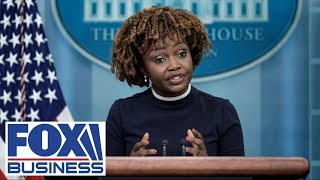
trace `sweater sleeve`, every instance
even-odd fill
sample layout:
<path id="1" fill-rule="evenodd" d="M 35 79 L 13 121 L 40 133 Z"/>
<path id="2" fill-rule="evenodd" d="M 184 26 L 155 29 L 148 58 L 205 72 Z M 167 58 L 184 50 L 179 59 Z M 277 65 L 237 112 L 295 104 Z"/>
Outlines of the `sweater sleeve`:
<path id="1" fill-rule="evenodd" d="M 242 129 L 238 115 L 235 108 L 234 107 L 230 102 L 231 101 L 227 100 L 224 107 L 223 114 L 223 119 L 220 125 L 221 129 L 220 139 L 218 147 L 219 147 L 219 151 L 218 152 L 220 156 L 243 156 L 245 155 L 244 148 L 243 136 Z"/>
<path id="2" fill-rule="evenodd" d="M 116 100 L 113 104 L 110 109 L 109 112 L 106 122 L 106 155 L 109 156 L 124 156 L 125 154 L 125 145 L 123 137 L 123 129 L 120 110 L 119 101 L 120 100 Z"/>

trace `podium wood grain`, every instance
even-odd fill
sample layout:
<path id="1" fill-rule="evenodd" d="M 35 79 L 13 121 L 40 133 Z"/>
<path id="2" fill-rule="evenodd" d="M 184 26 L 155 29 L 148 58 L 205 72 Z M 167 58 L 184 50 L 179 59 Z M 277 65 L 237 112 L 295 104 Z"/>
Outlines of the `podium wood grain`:
<path id="1" fill-rule="evenodd" d="M 249 176 L 253 177 L 258 176 L 272 176 L 283 177 L 287 176 L 304 178 L 308 175 L 310 167 L 308 161 L 303 158 L 297 157 L 116 157 L 106 156 L 106 176 Z"/>

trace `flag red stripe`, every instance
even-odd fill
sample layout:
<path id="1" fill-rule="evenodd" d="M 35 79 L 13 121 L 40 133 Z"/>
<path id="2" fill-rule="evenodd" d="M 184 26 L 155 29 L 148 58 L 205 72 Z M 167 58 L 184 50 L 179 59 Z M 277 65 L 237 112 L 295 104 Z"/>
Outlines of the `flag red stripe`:
<path id="1" fill-rule="evenodd" d="M 0 179 L 3 180 L 7 180 L 6 176 L 4 174 L 0 168 Z"/>

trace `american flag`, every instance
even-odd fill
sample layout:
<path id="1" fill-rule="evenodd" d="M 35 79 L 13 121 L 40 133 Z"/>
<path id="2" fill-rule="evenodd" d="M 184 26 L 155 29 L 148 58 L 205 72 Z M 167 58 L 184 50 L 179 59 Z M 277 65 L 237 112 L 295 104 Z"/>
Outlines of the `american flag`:
<path id="1" fill-rule="evenodd" d="M 40 14 L 39 14 L 35 0 L 0 0 L 1 5 L 0 12 L 0 136 L 0 178 L 11 178 L 4 176 L 5 168 L 5 122 L 10 121 L 74 121 L 69 111 L 60 88 L 55 69 L 52 56 L 49 50 Z"/>

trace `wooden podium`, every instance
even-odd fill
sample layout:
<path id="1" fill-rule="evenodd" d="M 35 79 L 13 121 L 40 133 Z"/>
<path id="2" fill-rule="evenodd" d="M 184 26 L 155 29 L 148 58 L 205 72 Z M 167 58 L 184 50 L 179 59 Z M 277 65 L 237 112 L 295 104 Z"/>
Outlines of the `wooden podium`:
<path id="1" fill-rule="evenodd" d="M 185 177 L 181 179 L 189 179 L 186 177 L 200 177 L 230 177 L 234 179 L 247 177 L 251 179 L 305 179 L 310 171 L 310 167 L 308 161 L 303 158 L 297 157 L 168 157 L 108 157 L 106 159 L 106 179 L 113 177 L 124 177 L 124 179 L 130 179 L 130 177 L 139 177 L 140 179 L 143 177 L 158 177 L 164 179 L 171 177 Z"/>

